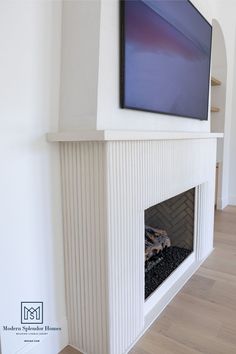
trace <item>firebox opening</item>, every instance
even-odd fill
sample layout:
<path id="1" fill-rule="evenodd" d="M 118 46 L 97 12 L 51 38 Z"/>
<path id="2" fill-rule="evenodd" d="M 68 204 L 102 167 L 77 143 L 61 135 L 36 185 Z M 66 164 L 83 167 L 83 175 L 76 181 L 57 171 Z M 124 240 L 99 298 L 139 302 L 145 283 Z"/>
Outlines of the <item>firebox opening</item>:
<path id="1" fill-rule="evenodd" d="M 193 251 L 194 233 L 195 198 L 195 188 L 194 188 L 185 192 L 163 202 L 155 205 L 145 210 L 145 269 L 145 299 L 147 299 L 161 284 Z"/>

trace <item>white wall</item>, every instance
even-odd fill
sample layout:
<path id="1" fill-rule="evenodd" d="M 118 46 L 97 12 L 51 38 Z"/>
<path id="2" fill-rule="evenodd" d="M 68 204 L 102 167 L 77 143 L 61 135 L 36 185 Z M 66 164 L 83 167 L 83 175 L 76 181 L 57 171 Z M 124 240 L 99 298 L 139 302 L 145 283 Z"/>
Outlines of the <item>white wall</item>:
<path id="1" fill-rule="evenodd" d="M 211 100 L 212 106 L 219 107 L 220 111 L 211 114 L 211 132 L 224 132 L 225 120 L 225 108 L 226 96 L 227 74 L 227 61 L 225 43 L 223 35 L 221 28 L 219 24 L 216 20 L 213 20 L 213 30 L 212 53 L 212 75 L 221 81 L 221 86 L 213 86 L 211 90 Z M 217 150 L 217 161 L 220 162 L 223 160 L 223 139 L 218 139 Z"/>
<path id="2" fill-rule="evenodd" d="M 0 142 L 0 259 L 1 281 L 0 304 L 0 325 L 20 325 L 20 301 L 44 301 L 44 324 L 65 326 L 64 334 L 47 339 L 30 353 L 41 353 L 56 354 L 67 340 L 65 319 L 66 313 L 65 308 L 61 213 L 58 146 L 46 143 L 45 133 L 58 129 L 60 54 L 61 26 L 61 1 L 15 1 L 1 0 L 0 5 Z M 11 337 L 7 347 L 3 346 L 6 338 L 2 335 L 2 346 L 6 349 L 2 354 L 13 354 L 23 345 L 18 343 L 16 336 Z"/>
<path id="3" fill-rule="evenodd" d="M 224 180 L 224 189 L 223 200 L 224 204 L 223 206 L 227 204 L 236 205 L 236 161 L 235 157 L 236 145 L 236 130 L 235 115 L 236 105 L 235 101 L 236 91 L 236 84 L 235 80 L 236 76 L 236 22 L 235 18 L 236 8 L 236 4 L 234 0 L 227 0 L 224 2 L 217 0 L 218 7 L 219 19 L 225 36 L 227 53 L 228 71 L 228 76 L 226 110 L 225 135 L 224 157 L 225 171 L 223 176 Z"/>
<path id="4" fill-rule="evenodd" d="M 224 138 L 223 166 L 222 185 L 222 209 L 228 204 L 236 204 L 236 164 L 234 155 L 235 151 L 234 143 L 236 135 L 236 127 L 234 123 L 234 112 L 235 108 L 234 99 L 236 92 L 235 82 L 236 66 L 235 68 L 236 58 L 235 48 L 236 40 L 236 19 L 235 21 L 236 4 L 234 0 L 228 0 L 224 1 L 218 0 L 211 0 L 214 7 L 214 18 L 216 18 L 221 27 L 224 36 L 227 56 L 227 74 L 226 97 L 225 115 Z"/>
<path id="5" fill-rule="evenodd" d="M 62 34 L 62 49 L 61 53 L 62 59 L 61 91 L 60 112 L 60 130 L 73 130 L 79 127 L 81 129 L 96 129 L 97 99 L 98 71 L 99 49 L 100 19 L 100 1 L 96 0 L 82 0 L 78 1 L 63 1 Z"/>
<path id="6" fill-rule="evenodd" d="M 233 78 L 234 82 L 233 87 L 233 98 L 232 113 L 231 118 L 232 116 L 232 120 L 230 132 L 230 150 L 229 169 L 229 204 L 234 205 L 236 205 L 236 120 L 235 116 L 236 108 L 236 103 L 235 99 L 236 95 L 236 66 L 234 67 Z M 236 48 L 235 46 L 234 62 L 236 63 Z M 235 33 L 235 37 L 236 39 L 236 35 Z"/>
<path id="7" fill-rule="evenodd" d="M 221 110 L 218 112 L 213 112 L 211 115 L 211 132 L 224 132 L 225 126 L 225 113 L 226 99 L 227 77 L 227 59 L 226 52 L 225 41 L 221 26 L 217 20 L 213 19 L 213 23 L 212 54 L 212 75 L 221 81 L 221 86 L 213 86 L 211 92 L 211 105 L 219 108 Z M 218 139 L 217 146 L 217 161 L 219 162 L 218 169 L 218 177 L 217 179 L 218 183 L 216 189 L 216 201 L 217 209 L 222 209 L 223 205 L 222 191 L 223 183 L 225 184 L 225 178 L 223 181 L 223 173 L 225 176 L 225 170 L 228 166 L 223 162 L 224 152 L 224 145 L 227 145 L 227 140 L 223 139 Z"/>

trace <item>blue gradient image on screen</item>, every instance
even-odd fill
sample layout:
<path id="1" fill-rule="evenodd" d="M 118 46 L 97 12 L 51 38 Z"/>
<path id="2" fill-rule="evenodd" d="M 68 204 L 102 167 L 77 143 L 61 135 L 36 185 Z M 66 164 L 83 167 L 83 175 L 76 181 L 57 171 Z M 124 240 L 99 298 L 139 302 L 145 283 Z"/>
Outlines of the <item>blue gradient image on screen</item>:
<path id="1" fill-rule="evenodd" d="M 208 115 L 209 82 L 211 47 L 211 26 L 192 5 L 188 0 L 127 0 L 123 2 L 124 10 L 124 32 L 123 85 L 123 107 L 138 109 L 206 120 Z"/>

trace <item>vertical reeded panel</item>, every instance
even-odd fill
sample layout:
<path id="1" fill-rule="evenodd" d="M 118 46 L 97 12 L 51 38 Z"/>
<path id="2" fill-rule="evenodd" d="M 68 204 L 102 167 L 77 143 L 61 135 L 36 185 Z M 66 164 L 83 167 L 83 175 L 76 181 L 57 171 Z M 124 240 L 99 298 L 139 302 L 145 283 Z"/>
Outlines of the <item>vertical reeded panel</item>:
<path id="1" fill-rule="evenodd" d="M 61 143 L 62 190 L 63 197 L 64 235 L 65 261 L 67 308 L 70 343 L 77 347 L 82 351 L 89 354 L 103 354 L 108 353 L 108 328 L 107 267 L 107 243 L 106 220 L 106 181 L 104 143 L 90 142 L 86 143 Z"/>
<path id="2" fill-rule="evenodd" d="M 216 139 L 188 139 L 184 140 L 83 142 L 61 142 L 62 178 L 65 257 L 66 291 L 70 343 L 87 354 L 125 354 L 144 329 L 144 210 L 163 201 L 195 187 L 197 203 L 196 212 L 195 252 L 197 264 L 209 254 L 213 246 L 214 185 L 215 173 Z M 171 298 L 163 296 L 161 300 L 164 307 Z"/>
<path id="3" fill-rule="evenodd" d="M 131 144 L 120 142 L 108 143 L 108 157 L 107 161 L 108 173 L 108 218 L 109 250 L 108 254 L 109 260 L 109 285 L 111 304 L 110 302 L 111 350 L 111 354 L 119 354 L 124 353 L 130 345 L 137 337 L 143 329 L 144 321 L 143 305 L 144 303 L 144 276 L 143 269 L 144 259 L 143 240 L 140 236 L 143 232 L 143 209 L 139 207 L 142 205 L 142 192 L 138 182 L 139 178 L 138 173 L 142 173 L 141 160 L 137 154 L 136 144 Z"/>

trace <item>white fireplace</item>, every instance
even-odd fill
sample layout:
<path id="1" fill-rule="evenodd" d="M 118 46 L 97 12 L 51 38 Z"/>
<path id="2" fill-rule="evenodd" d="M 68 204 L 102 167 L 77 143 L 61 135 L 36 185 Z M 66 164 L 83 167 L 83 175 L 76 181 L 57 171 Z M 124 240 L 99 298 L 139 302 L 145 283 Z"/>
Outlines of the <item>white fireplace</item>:
<path id="1" fill-rule="evenodd" d="M 216 138 L 221 135 L 206 133 L 168 133 L 146 132 L 95 131 L 91 132 L 49 134 L 49 141 L 60 142 L 63 206 L 66 289 L 69 336 L 70 344 L 87 354 L 123 354 L 128 352 L 137 340 L 145 331 L 213 249 L 213 229 L 216 153 Z M 144 211 L 152 206 L 186 191 L 195 187 L 195 209 L 194 248 L 191 254 L 157 289 L 145 302 L 144 295 Z"/>

